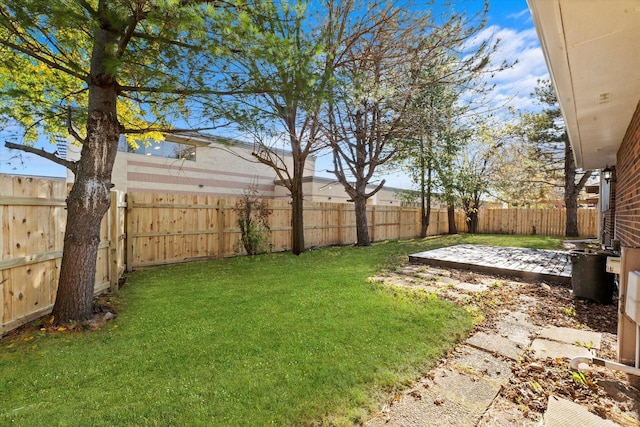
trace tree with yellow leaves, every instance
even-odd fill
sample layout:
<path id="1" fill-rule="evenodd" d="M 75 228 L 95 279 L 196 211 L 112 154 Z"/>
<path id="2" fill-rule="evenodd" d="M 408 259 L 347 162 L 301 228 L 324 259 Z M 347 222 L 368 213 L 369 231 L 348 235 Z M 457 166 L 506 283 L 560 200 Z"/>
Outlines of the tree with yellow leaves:
<path id="1" fill-rule="evenodd" d="M 194 109 L 208 113 L 199 117 L 219 117 L 220 96 L 244 90 L 219 78 L 222 66 L 232 61 L 232 52 L 221 43 L 236 32 L 246 32 L 246 17 L 253 14 L 257 2 L 189 0 L 22 0 L 0 2 L 0 117 L 20 124 L 25 131 L 21 144 L 7 143 L 8 147 L 35 153 L 66 167 L 75 174 L 75 181 L 67 200 L 68 214 L 58 291 L 53 313 L 57 323 L 88 320 L 93 316 L 92 303 L 100 225 L 110 203 L 111 176 L 120 135 L 175 131 L 174 123 L 185 123 L 194 117 Z M 81 147 L 81 159 L 70 161 L 29 145 L 39 134 L 69 133 Z M 194 126 L 201 129 L 216 124 L 214 119 Z"/>

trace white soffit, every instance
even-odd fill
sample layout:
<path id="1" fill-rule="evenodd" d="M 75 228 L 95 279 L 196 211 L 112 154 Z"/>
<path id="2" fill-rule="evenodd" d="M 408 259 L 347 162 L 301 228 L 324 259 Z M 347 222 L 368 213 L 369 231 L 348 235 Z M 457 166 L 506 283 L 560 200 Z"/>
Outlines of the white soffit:
<path id="1" fill-rule="evenodd" d="M 640 98 L 640 0 L 528 0 L 536 28 L 567 126 L 578 166 L 587 169 L 596 169 L 615 164 L 617 152 Z"/>

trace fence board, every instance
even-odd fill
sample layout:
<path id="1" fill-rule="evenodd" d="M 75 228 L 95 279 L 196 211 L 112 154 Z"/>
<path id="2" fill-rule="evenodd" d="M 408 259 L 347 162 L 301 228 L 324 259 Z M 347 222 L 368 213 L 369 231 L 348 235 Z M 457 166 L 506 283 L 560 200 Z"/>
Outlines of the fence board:
<path id="1" fill-rule="evenodd" d="M 478 232 L 488 234 L 507 234 L 530 235 L 534 233 L 535 226 L 535 234 L 557 236 L 563 236 L 566 225 L 566 211 L 558 209 L 479 209 Z M 578 209 L 578 226 L 580 237 L 597 237 L 597 211 L 592 209 Z M 456 215 L 456 220 L 460 232 L 468 230 L 463 214 L 459 212 Z"/>
<path id="2" fill-rule="evenodd" d="M 68 192 L 68 185 L 63 181 L 17 176 L 0 175 L 0 225 L 2 229 L 0 260 L 0 335 L 50 312 L 53 306 L 57 290 L 66 221 L 65 199 Z M 94 292 L 99 292 L 110 287 L 112 269 L 110 264 L 111 238 L 112 233 L 109 214 L 102 223 L 100 232 L 101 240 L 98 251 Z M 117 233 L 121 249 L 124 244 L 123 227 Z M 118 263 L 118 275 L 125 271 L 122 259 Z M 111 208 L 110 213 L 116 212 L 117 208 Z"/>

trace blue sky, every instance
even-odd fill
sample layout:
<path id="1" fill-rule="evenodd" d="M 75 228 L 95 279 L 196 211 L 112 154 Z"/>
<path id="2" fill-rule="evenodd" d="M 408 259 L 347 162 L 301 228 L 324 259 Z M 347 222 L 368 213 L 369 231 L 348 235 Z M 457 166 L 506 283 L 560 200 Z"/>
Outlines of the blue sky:
<path id="1" fill-rule="evenodd" d="M 518 109 L 526 109 L 533 106 L 529 95 L 533 90 L 538 79 L 548 78 L 547 70 L 538 41 L 530 14 L 525 0 L 491 0 L 490 5 L 488 26 L 483 33 L 483 37 L 497 37 L 500 41 L 500 48 L 494 59 L 497 64 L 504 59 L 511 61 L 517 59 L 518 63 L 512 68 L 498 75 L 494 81 L 498 87 L 494 95 L 495 102 L 503 101 Z M 16 135 L 15 129 L 7 128 L 0 130 L 0 173 L 45 176 L 56 176 L 61 177 L 66 175 L 66 169 L 36 155 L 24 154 L 4 148 L 4 141 L 20 142 Z M 395 174 L 386 177 L 388 186 L 410 188 L 411 184 L 404 174 Z M 475 9 L 482 6 L 481 0 L 459 0 L 455 2 L 457 7 L 468 9 Z M 319 159 L 316 170 L 319 175 L 329 176 L 320 169 L 327 163 Z M 35 145 L 51 151 L 55 150 L 54 146 L 43 141 Z"/>

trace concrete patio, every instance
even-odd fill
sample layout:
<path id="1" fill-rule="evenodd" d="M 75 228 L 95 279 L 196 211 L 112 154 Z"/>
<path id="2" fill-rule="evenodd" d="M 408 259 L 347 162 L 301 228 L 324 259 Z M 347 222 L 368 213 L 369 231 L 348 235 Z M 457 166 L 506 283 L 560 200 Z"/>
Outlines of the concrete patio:
<path id="1" fill-rule="evenodd" d="M 571 284 L 571 262 L 568 252 L 536 249 L 501 247 L 464 244 L 427 251 L 409 255 L 409 263 L 414 264 L 424 264 L 436 267 L 463 269 L 489 274 L 521 278 L 532 281 L 543 281 L 551 283 L 567 285 Z"/>

